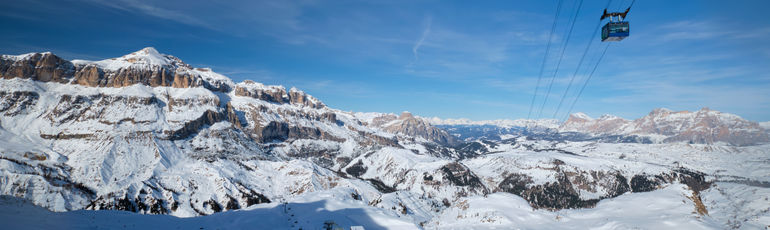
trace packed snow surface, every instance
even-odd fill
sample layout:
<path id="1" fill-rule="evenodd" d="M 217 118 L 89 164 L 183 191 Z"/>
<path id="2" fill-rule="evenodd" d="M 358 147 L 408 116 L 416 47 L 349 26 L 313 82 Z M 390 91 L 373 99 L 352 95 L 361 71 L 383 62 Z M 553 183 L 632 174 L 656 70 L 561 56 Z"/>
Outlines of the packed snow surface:
<path id="1" fill-rule="evenodd" d="M 589 209 L 564 210 L 556 212 L 552 212 L 544 210 L 533 210 L 522 197 L 504 193 L 497 193 L 484 197 L 470 197 L 462 200 L 443 213 L 431 223 L 439 229 L 720 229 L 719 225 L 710 217 L 702 217 L 692 213 L 694 208 L 692 201 L 686 198 L 690 192 L 684 185 L 673 185 L 666 188 L 652 192 L 625 195 L 616 198 L 601 201 L 595 208 Z"/>
<path id="2" fill-rule="evenodd" d="M 89 211 L 83 210 L 59 213 L 49 211 L 16 198 L 4 197 L 0 198 L 0 219 L 8 229 L 202 229 L 320 229 L 328 220 L 345 230 L 353 226 L 362 226 L 366 229 L 419 229 L 407 215 L 400 215 L 392 210 L 374 208 L 351 198 L 345 189 L 328 191 L 311 193 L 285 202 L 255 205 L 246 209 L 213 214 L 208 216 L 181 218 L 164 215 L 144 215 L 120 211 Z M 700 216 L 694 213 L 694 203 L 688 197 L 692 193 L 683 185 L 671 185 L 665 188 L 651 192 L 629 194 L 601 201 L 595 208 L 556 211 L 534 210 L 523 198 L 507 193 L 493 193 L 486 197 L 476 196 L 461 199 L 426 223 L 425 229 L 720 229 L 724 228 L 714 218 L 724 218 L 717 213 L 713 216 Z M 757 224 L 767 220 L 766 216 L 757 220 Z M 751 225 L 746 227 L 758 227 L 762 225 Z"/>
<path id="3" fill-rule="evenodd" d="M 110 210 L 98 211 L 81 210 L 61 213 L 53 212 L 16 198 L 6 196 L 0 197 L 0 219 L 3 223 L 3 228 L 12 229 L 320 229 L 326 221 L 332 221 L 338 226 L 348 230 L 353 226 L 363 226 L 367 229 L 420 229 L 407 218 L 400 218 L 395 211 L 371 207 L 360 201 L 340 198 L 344 196 L 350 197 L 348 191 L 336 190 L 309 194 L 286 202 L 255 205 L 245 209 L 191 218 L 181 218 L 168 215 L 145 215 L 122 211 L 114 211 Z"/>

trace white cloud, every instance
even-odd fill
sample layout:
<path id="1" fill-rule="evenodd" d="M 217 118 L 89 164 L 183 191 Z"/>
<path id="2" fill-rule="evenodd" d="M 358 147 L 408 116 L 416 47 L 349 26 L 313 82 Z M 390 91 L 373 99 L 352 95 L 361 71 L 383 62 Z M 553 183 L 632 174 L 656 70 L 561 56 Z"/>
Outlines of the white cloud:
<path id="1" fill-rule="evenodd" d="M 138 1 L 130 0 L 89 0 L 91 2 L 115 9 L 130 12 L 136 12 L 155 17 L 172 21 L 183 24 L 201 27 L 217 31 L 218 30 L 222 30 L 222 27 L 217 26 L 206 21 L 200 19 L 200 17 L 195 17 L 178 11 L 167 9 L 157 6 Z"/>
<path id="2" fill-rule="evenodd" d="M 426 38 L 427 38 L 431 31 L 432 22 L 432 18 L 433 17 L 429 16 L 425 18 L 424 22 L 425 26 L 424 28 L 421 36 L 414 45 L 412 49 L 413 55 L 414 55 L 414 59 L 417 60 L 419 59 L 418 51 L 419 49 L 423 44 Z"/>

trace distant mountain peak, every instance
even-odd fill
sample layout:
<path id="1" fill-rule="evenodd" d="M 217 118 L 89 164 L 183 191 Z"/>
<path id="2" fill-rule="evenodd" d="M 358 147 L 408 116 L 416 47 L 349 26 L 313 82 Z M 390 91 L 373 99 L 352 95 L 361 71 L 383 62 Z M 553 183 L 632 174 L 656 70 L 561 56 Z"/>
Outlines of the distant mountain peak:
<path id="1" fill-rule="evenodd" d="M 130 68 L 135 69 L 152 69 L 162 67 L 176 69 L 174 68 L 192 69 L 192 67 L 184 62 L 180 59 L 171 55 L 163 54 L 159 52 L 153 47 L 147 47 L 140 50 L 119 57 L 106 59 L 105 60 L 97 61 L 73 60 L 73 63 L 77 64 L 90 65 L 88 64 L 96 65 L 107 70 L 117 71 L 120 69 Z"/>
<path id="2" fill-rule="evenodd" d="M 155 48 L 151 47 L 147 47 L 138 51 L 122 56 L 121 58 L 126 60 L 130 62 L 134 62 L 141 61 L 149 63 L 147 64 L 162 65 L 168 65 L 172 60 L 165 55 L 158 52 Z"/>
<path id="3" fill-rule="evenodd" d="M 145 47 L 140 50 L 134 53 L 143 52 L 149 54 L 161 55 L 160 54 L 154 47 Z"/>
<path id="4" fill-rule="evenodd" d="M 626 119 L 613 115 L 609 114 L 605 114 L 601 116 L 597 119 L 602 120 L 608 120 L 621 119 L 625 120 Z"/>
<path id="5" fill-rule="evenodd" d="M 580 132 L 605 135 L 658 135 L 663 142 L 686 141 L 697 143 L 709 143 L 724 142 L 739 145 L 743 145 L 759 143 L 770 141 L 769 137 L 758 123 L 745 120 L 739 116 L 714 110 L 705 107 L 695 112 L 685 111 L 675 111 L 664 108 L 653 109 L 648 115 L 631 121 L 610 115 L 604 115 L 598 119 L 593 119 L 581 113 L 572 114 L 568 120 L 559 128 L 563 131 Z"/>
<path id="6" fill-rule="evenodd" d="M 581 112 L 577 112 L 570 115 L 570 119 L 576 119 L 585 120 L 589 121 L 594 119 L 592 118 L 586 114 Z"/>
<path id="7" fill-rule="evenodd" d="M 655 108 L 657 109 L 653 109 L 649 114 L 650 115 L 664 114 L 668 114 L 673 112 L 674 111 L 666 108 Z"/>
<path id="8" fill-rule="evenodd" d="M 407 111 L 403 111 L 399 117 L 400 120 L 404 120 L 406 119 L 413 118 L 415 117 L 411 113 Z"/>
<path id="9" fill-rule="evenodd" d="M 359 119 L 366 122 L 368 126 L 379 129 L 392 134 L 400 134 L 413 137 L 420 137 L 426 140 L 441 144 L 450 145 L 455 145 L 459 143 L 457 139 L 444 130 L 436 127 L 431 124 L 431 119 L 415 116 L 411 113 L 407 111 L 404 111 L 398 116 L 392 113 L 359 113 L 353 114 Z"/>

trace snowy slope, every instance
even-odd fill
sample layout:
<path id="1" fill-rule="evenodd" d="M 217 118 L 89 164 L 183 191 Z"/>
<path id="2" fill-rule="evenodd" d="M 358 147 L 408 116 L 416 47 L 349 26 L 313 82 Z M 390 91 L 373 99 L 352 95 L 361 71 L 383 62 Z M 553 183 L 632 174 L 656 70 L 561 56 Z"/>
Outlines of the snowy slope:
<path id="1" fill-rule="evenodd" d="M 326 192 L 310 198 L 300 198 L 287 203 L 261 204 L 243 210 L 214 214 L 209 216 L 190 218 L 142 215 L 119 211 L 79 211 L 63 213 L 54 213 L 15 199 L 0 198 L 0 218 L 10 229 L 97 228 L 145 229 L 150 228 L 216 228 L 309 229 L 319 229 L 325 222 L 331 220 L 338 226 L 347 229 L 351 226 L 363 226 L 367 229 L 418 229 L 415 224 L 408 222 L 408 217 L 399 215 L 395 210 L 373 208 L 355 200 L 339 197 L 347 194 Z M 722 229 L 729 226 L 720 225 L 715 219 L 724 217 L 717 213 L 707 216 L 694 215 L 695 203 L 688 197 L 692 194 L 682 185 L 673 185 L 657 191 L 646 193 L 632 194 L 602 201 L 593 209 L 566 210 L 557 212 L 534 210 L 520 197 L 505 193 L 494 193 L 485 197 L 473 196 L 461 199 L 425 224 L 432 229 L 489 229 L 512 228 L 535 229 L 584 229 L 591 228 L 612 229 L 665 229 L 669 228 L 684 229 Z M 755 225 L 740 225 L 745 228 L 761 227 L 762 219 L 754 219 Z M 661 221 L 661 217 L 665 217 L 666 221 Z"/>
<path id="2" fill-rule="evenodd" d="M 673 185 L 663 189 L 647 193 L 632 194 L 602 201 L 595 208 L 589 209 L 567 210 L 556 212 L 551 212 L 543 210 L 533 210 L 528 206 L 526 201 L 517 196 L 504 193 L 497 193 L 484 197 L 471 197 L 463 199 L 444 212 L 430 224 L 440 229 L 498 229 L 502 228 L 525 229 L 694 229 L 721 229 L 720 225 L 709 216 L 700 216 L 693 214 L 694 206 L 693 202 L 685 197 L 690 195 L 688 190 L 683 186 Z"/>
<path id="3" fill-rule="evenodd" d="M 397 212 L 393 210 L 374 208 L 361 201 L 340 196 L 350 196 L 349 190 L 337 190 L 310 194 L 286 202 L 256 205 L 242 210 L 221 213 L 193 218 L 182 218 L 165 215 L 144 215 L 121 211 L 94 211 L 82 210 L 70 212 L 58 213 L 49 211 L 22 200 L 8 197 L 0 197 L 0 219 L 4 224 L 4 228 L 13 229 L 300 229 L 320 229 L 326 221 L 331 220 L 338 226 L 348 230 L 351 226 L 366 226 L 366 229 L 419 229 L 409 218 L 399 217 Z"/>

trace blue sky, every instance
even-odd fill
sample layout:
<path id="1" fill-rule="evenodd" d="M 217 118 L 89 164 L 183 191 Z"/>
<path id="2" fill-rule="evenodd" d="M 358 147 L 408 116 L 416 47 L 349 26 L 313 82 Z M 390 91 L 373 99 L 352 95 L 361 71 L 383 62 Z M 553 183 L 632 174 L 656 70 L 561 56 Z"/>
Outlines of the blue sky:
<path id="1" fill-rule="evenodd" d="M 312 94 L 334 108 L 353 111 L 398 112 L 406 110 L 422 116 L 476 119 L 514 119 L 527 117 L 558 1 L 390 1 L 233 1 L 213 3 L 209 1 L 127 1 L 123 0 L 49 1 L 0 1 L 0 53 L 9 54 L 49 51 L 68 59 L 103 59 L 123 55 L 148 46 L 156 47 L 160 52 L 173 55 L 196 67 L 210 67 L 238 82 L 249 79 L 268 84 L 295 86 Z M 627 19 L 631 24 L 631 37 L 612 45 L 573 109 L 594 116 L 612 114 L 628 118 L 640 117 L 659 107 L 681 110 L 696 110 L 704 107 L 737 114 L 754 121 L 770 121 L 770 13 L 770 1 L 668 1 L 638 0 Z M 545 87 L 539 91 L 534 117 L 551 118 L 590 39 L 594 41 L 557 117 L 562 118 L 604 46 L 592 32 L 607 1 L 600 0 L 583 3 L 548 100 L 539 117 L 537 111 L 545 96 Z M 564 0 L 541 86 L 546 87 L 552 76 L 569 28 L 568 18 L 575 12 L 579 0 Z M 632 0 L 613 0 L 610 9 L 624 9 Z"/>

